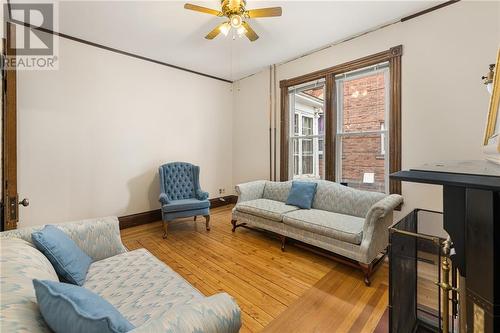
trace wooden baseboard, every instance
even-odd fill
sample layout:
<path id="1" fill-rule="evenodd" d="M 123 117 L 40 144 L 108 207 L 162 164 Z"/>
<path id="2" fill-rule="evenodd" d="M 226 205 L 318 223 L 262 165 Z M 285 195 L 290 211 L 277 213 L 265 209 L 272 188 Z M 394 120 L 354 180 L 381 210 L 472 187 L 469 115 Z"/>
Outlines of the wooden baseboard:
<path id="1" fill-rule="evenodd" d="M 222 197 L 211 199 L 210 198 L 211 208 L 214 208 L 230 204 L 234 204 L 237 202 L 238 198 L 236 195 L 230 195 Z"/>
<path id="2" fill-rule="evenodd" d="M 162 219 L 161 212 L 160 208 L 155 210 L 138 213 L 125 216 L 119 217 L 119 223 L 120 229 L 123 229 L 136 226 L 153 222 L 158 221 Z"/>
<path id="3" fill-rule="evenodd" d="M 136 226 L 153 222 L 160 221 L 162 218 L 160 209 L 153 210 L 119 217 L 119 223 L 120 229 L 123 229 Z M 229 195 L 227 196 L 210 199 L 209 200 L 211 204 L 211 208 L 221 207 L 222 206 L 236 203 L 238 197 L 235 195 Z"/>

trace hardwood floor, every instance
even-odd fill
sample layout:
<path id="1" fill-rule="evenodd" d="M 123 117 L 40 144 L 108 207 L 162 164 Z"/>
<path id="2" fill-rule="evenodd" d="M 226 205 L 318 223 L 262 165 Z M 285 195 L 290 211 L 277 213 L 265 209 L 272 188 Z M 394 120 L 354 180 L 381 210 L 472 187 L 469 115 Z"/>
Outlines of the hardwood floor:
<path id="1" fill-rule="evenodd" d="M 387 267 L 383 266 L 373 275 L 372 287 L 365 287 L 361 271 L 343 265 L 303 249 L 289 245 L 285 252 L 280 251 L 280 241 L 260 232 L 240 228 L 232 234 L 230 221 L 232 205 L 211 210 L 211 231 L 206 232 L 203 218 L 195 222 L 191 219 L 179 220 L 169 226 L 169 237 L 163 240 L 161 222 L 133 227 L 121 231 L 124 244 L 130 249 L 145 248 L 167 264 L 203 293 L 209 295 L 224 291 L 233 296 L 242 310 L 243 332 L 372 332 L 387 307 Z"/>

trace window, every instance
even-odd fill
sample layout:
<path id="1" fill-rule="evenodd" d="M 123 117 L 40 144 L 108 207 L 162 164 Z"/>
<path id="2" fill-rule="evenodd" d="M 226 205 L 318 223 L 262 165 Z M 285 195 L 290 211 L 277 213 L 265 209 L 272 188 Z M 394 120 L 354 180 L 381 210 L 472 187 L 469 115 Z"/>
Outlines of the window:
<path id="1" fill-rule="evenodd" d="M 381 122 L 380 125 L 380 138 L 381 144 L 380 146 L 381 150 L 380 154 L 383 155 L 385 155 L 386 147 L 385 148 L 386 143 L 385 139 L 386 131 L 384 122 Z"/>
<path id="2" fill-rule="evenodd" d="M 344 182 L 351 187 L 389 193 L 401 193 L 401 182 L 389 180 L 389 173 L 401 170 L 401 66 L 402 45 L 376 54 L 298 77 L 281 81 L 281 147 L 280 176 L 282 180 L 306 177 Z"/>
<path id="3" fill-rule="evenodd" d="M 294 115 L 294 135 L 298 135 L 300 134 L 299 121 L 299 115 L 300 114 L 296 113 Z"/>
<path id="4" fill-rule="evenodd" d="M 387 193 L 389 169 L 388 157 L 385 153 L 387 141 L 385 139 L 386 131 L 383 124 L 388 121 L 389 99 L 387 98 L 389 91 L 389 72 L 388 63 L 384 63 L 336 76 L 337 113 L 336 150 L 336 178 L 341 182 L 346 183 L 349 187 Z"/>
<path id="5" fill-rule="evenodd" d="M 292 150 L 289 163 L 293 166 L 288 177 L 291 178 L 311 178 L 324 179 L 323 154 L 324 132 L 324 80 L 295 87 L 291 87 L 288 92 L 289 96 L 289 110 L 292 121 L 288 137 L 290 146 Z"/>

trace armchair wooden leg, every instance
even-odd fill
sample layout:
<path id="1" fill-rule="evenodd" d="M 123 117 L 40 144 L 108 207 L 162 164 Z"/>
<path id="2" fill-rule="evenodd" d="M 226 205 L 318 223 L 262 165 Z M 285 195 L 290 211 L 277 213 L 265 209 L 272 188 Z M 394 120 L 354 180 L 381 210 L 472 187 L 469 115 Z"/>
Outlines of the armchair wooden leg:
<path id="1" fill-rule="evenodd" d="M 285 249 L 286 241 L 286 237 L 281 235 L 280 234 L 281 245 L 281 249 L 284 253 Z"/>
<path id="2" fill-rule="evenodd" d="M 205 216 L 206 224 L 206 230 L 209 231 L 210 231 L 210 215 L 205 215 L 204 218 Z"/>
<path id="3" fill-rule="evenodd" d="M 163 239 L 166 239 L 167 238 L 168 228 L 168 222 L 164 221 L 163 222 L 163 231 L 164 231 L 163 235 Z"/>
<path id="4" fill-rule="evenodd" d="M 194 216 L 194 221 L 198 220 L 197 219 L 197 216 Z"/>

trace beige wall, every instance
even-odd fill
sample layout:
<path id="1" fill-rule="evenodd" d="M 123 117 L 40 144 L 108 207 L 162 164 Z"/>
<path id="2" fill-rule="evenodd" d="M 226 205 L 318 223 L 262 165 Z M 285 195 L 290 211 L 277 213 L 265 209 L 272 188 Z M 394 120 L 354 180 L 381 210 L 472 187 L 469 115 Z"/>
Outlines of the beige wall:
<path id="1" fill-rule="evenodd" d="M 485 123 L 489 96 L 480 78 L 487 70 L 488 64 L 493 63 L 500 40 L 500 2 L 467 2 L 463 1 L 403 23 L 398 23 L 354 39 L 325 49 L 284 64 L 277 66 L 277 81 L 290 78 L 366 56 L 400 44 L 403 44 L 402 73 L 402 168 L 414 167 L 428 162 L 459 159 L 481 159 L 481 140 Z M 239 99 L 250 101 L 247 105 L 236 104 L 233 118 L 239 122 L 236 126 L 244 126 L 248 116 L 253 124 L 259 123 L 252 136 L 267 136 L 268 118 L 260 108 L 267 107 L 268 92 L 261 88 L 268 81 L 268 75 L 258 74 L 236 83 L 240 85 Z M 442 210 L 441 186 L 403 184 L 403 193 L 406 203 L 404 212 L 417 207 L 438 210 Z M 246 133 L 234 131 L 235 151 L 254 151 L 253 142 Z M 234 172 L 234 183 L 250 180 L 259 173 L 265 175 L 268 170 L 255 170 L 254 165 Z M 254 156 L 250 154 L 245 157 L 247 161 L 264 156 L 267 151 Z M 250 109 L 263 114 L 257 122 L 255 114 L 248 115 Z"/>
<path id="2" fill-rule="evenodd" d="M 244 80 L 233 83 L 233 95 L 234 103 L 232 128 L 233 134 L 233 180 L 234 184 L 259 179 L 269 179 L 269 114 L 270 110 L 269 105 L 269 90 L 270 82 L 269 75 L 269 70 L 265 70 Z"/>
<path id="3" fill-rule="evenodd" d="M 59 39 L 59 71 L 18 71 L 19 163 L 19 195 L 30 199 L 30 207 L 20 209 L 20 227 L 50 222 L 59 222 L 96 216 L 133 214 L 159 208 L 158 200 L 159 188 L 157 169 L 160 164 L 170 161 L 188 161 L 201 166 L 201 183 L 204 189 L 210 192 L 210 197 L 219 197 L 218 188 L 226 188 L 226 193 L 232 189 L 232 147 L 231 143 L 232 97 L 231 84 L 199 76 L 92 47 L 64 39 Z"/>

